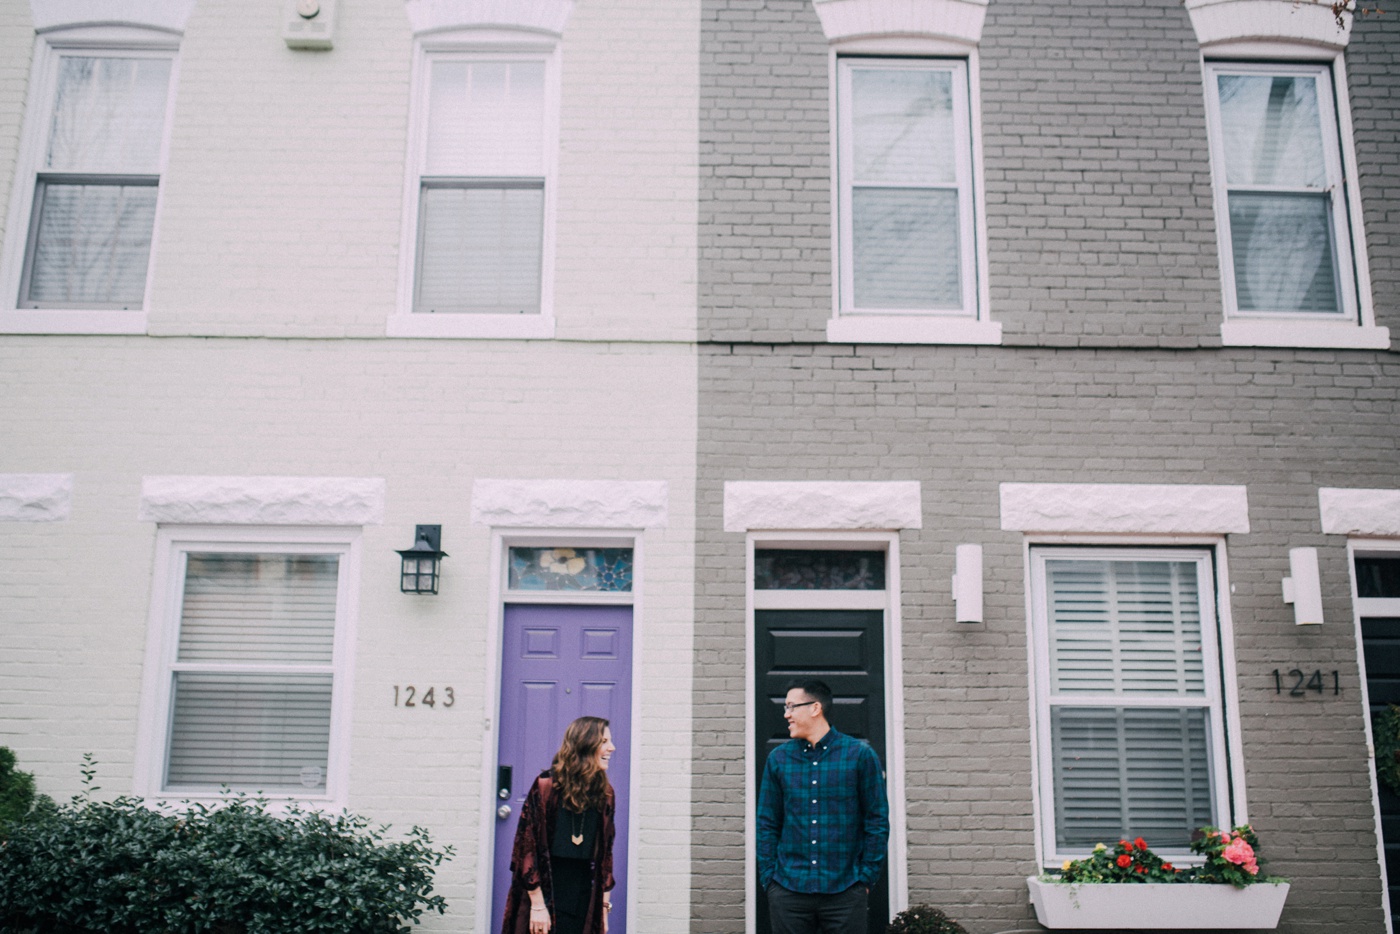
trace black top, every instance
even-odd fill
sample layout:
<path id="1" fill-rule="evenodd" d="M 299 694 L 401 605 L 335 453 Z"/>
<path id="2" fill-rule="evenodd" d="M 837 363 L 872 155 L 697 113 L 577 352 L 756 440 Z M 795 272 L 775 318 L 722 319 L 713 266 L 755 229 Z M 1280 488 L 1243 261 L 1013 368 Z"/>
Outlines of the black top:
<path id="1" fill-rule="evenodd" d="M 582 859 L 592 859 L 599 821 L 598 811 L 590 808 L 581 814 L 571 810 L 561 803 L 558 814 L 550 852 L 555 857 Z M 581 842 L 575 844 L 572 839 L 576 836 L 581 836 Z"/>

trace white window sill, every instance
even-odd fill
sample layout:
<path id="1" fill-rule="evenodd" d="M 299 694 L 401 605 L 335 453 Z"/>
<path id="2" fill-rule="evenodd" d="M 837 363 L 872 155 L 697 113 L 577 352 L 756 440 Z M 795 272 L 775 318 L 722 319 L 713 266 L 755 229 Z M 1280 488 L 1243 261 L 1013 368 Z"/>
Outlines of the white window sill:
<path id="1" fill-rule="evenodd" d="M 426 338 L 552 339 L 555 332 L 554 319 L 539 314 L 525 315 L 491 315 L 410 313 L 394 315 L 388 318 L 386 333 L 388 337 Z"/>
<path id="2" fill-rule="evenodd" d="M 1389 328 L 1370 326 L 1359 327 L 1351 322 L 1335 321 L 1295 321 L 1275 319 L 1239 320 L 1225 321 L 1220 328 L 1223 346 L 1355 349 L 1389 349 L 1390 342 Z"/>
<path id="3" fill-rule="evenodd" d="M 147 315 L 144 311 L 18 309 L 0 312 L 0 333 L 19 334 L 124 334 L 136 334 L 143 335 L 147 333 Z"/>
<path id="4" fill-rule="evenodd" d="M 834 343 L 999 345 L 1001 341 L 1001 323 L 958 317 L 920 316 L 855 316 L 834 317 L 827 323 L 827 341 Z"/>

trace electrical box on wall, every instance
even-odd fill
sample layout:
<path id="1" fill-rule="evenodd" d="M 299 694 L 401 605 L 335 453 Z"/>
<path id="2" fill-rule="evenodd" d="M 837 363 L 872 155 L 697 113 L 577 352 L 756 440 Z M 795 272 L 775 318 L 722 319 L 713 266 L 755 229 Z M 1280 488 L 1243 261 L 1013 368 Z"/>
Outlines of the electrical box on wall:
<path id="1" fill-rule="evenodd" d="M 337 0 L 287 0 L 284 4 L 284 21 L 282 35 L 288 47 L 292 49 L 317 50 L 327 50 L 332 49 Z"/>

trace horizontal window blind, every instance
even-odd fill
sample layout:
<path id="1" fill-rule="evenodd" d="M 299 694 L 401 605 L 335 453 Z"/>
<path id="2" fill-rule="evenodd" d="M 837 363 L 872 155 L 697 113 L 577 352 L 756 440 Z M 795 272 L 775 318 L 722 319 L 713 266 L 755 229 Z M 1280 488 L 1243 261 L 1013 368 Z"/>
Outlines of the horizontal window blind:
<path id="1" fill-rule="evenodd" d="M 1054 693 L 1136 693 L 1202 695 L 1204 690 L 1199 589 L 1195 562 L 1046 560 L 1052 684 Z"/>
<path id="2" fill-rule="evenodd" d="M 338 556 L 218 554 L 192 554 L 188 556 L 178 658 L 182 662 L 218 661 L 250 663 L 331 664 L 336 610 Z"/>
<path id="3" fill-rule="evenodd" d="M 1145 837 L 1154 848 L 1186 850 L 1193 830 L 1213 822 L 1205 709 L 1056 708 L 1051 711 L 1052 744 L 1054 752 L 1056 841 L 1062 847 L 1091 847 L 1101 841 L 1111 846 L 1119 838 Z"/>
<path id="4" fill-rule="evenodd" d="M 333 688 L 333 661 L 340 562 L 338 555 L 188 553 L 179 635 L 172 675 L 172 699 L 165 786 L 170 790 L 225 786 L 254 790 L 324 791 L 328 765 Z"/>
<path id="5" fill-rule="evenodd" d="M 179 672 L 175 677 L 167 787 L 224 785 L 262 790 L 293 789 L 324 790 L 328 758 L 332 687 L 332 675 L 233 675 Z"/>

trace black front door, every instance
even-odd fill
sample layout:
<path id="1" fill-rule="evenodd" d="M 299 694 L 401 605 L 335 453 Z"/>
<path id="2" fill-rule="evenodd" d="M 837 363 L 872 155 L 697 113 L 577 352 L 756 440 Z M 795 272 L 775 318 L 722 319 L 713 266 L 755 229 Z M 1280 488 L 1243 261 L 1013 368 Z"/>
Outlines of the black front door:
<path id="1" fill-rule="evenodd" d="M 833 708 L 828 719 L 838 731 L 867 741 L 886 764 L 883 612 L 876 610 L 760 610 L 755 612 L 755 735 L 756 789 L 770 751 L 789 739 L 782 709 L 789 682 L 813 677 L 824 681 L 833 689 Z M 869 900 L 870 934 L 884 931 L 889 919 L 888 878 L 883 875 Z M 758 934 L 770 934 L 766 899 L 758 893 Z"/>
<path id="2" fill-rule="evenodd" d="M 1400 618 L 1367 612 L 1376 605 L 1367 602 L 1378 599 L 1390 602 L 1400 597 L 1400 558 L 1392 556 L 1378 557 L 1357 556 L 1355 568 L 1368 698 L 1373 728 L 1377 717 L 1391 705 L 1400 705 Z M 1400 795 L 1385 783 L 1377 781 L 1379 813 L 1390 906 L 1392 918 L 1400 918 Z"/>

